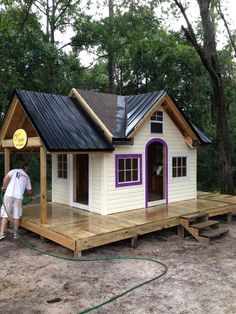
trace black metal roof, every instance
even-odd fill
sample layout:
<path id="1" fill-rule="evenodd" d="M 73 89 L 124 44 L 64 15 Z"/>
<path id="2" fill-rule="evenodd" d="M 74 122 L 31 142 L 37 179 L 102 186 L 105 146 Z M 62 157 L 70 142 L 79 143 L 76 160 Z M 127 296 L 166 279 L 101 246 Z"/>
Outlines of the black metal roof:
<path id="1" fill-rule="evenodd" d="M 70 97 L 44 93 L 35 92 L 18 89 L 14 91 L 18 98 L 47 149 L 50 152 L 56 151 L 60 152 L 67 151 L 112 151 L 114 148 L 105 136 L 101 130 L 94 122 L 76 99 Z"/>
<path id="2" fill-rule="evenodd" d="M 166 91 L 162 90 L 148 93 L 131 96 L 120 96 L 109 94 L 89 91 L 79 90 L 78 91 L 95 113 L 113 135 L 114 139 L 125 139 L 151 108 L 153 107 Z M 211 142 L 209 138 L 188 119 L 172 97 L 171 97 L 177 109 L 202 144 L 210 144 Z"/>
<path id="3" fill-rule="evenodd" d="M 146 114 L 155 104 L 158 100 L 165 92 L 164 90 L 160 90 L 162 91 L 155 92 L 151 92 L 149 93 L 132 96 L 127 96 L 125 97 L 126 109 L 126 127 L 125 136 L 127 136 L 131 133 L 133 129 L 137 124 Z"/>

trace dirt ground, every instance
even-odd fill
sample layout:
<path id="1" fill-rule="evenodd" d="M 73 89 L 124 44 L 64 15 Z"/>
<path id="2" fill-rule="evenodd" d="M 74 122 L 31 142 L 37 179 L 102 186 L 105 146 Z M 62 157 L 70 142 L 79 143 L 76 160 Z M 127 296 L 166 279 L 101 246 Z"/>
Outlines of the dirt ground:
<path id="1" fill-rule="evenodd" d="M 91 313 L 136 313 L 187 314 L 191 313 L 204 314 L 231 314 L 236 313 L 236 216 L 230 225 L 230 234 L 215 240 L 208 244 L 199 243 L 191 238 L 181 239 L 176 235 L 176 230 L 172 229 L 162 231 L 140 237 L 138 249 L 132 249 L 128 240 L 85 251 L 82 257 L 91 258 L 124 255 L 130 255 L 142 257 L 149 257 L 160 261 L 168 265 L 168 273 L 160 279 L 142 287 L 109 304 Z M 163 269 L 154 263 L 142 261 L 122 261 L 83 263 L 58 259 L 37 253 L 24 246 L 18 241 L 12 241 L 12 235 L 8 234 L 7 238 L 0 242 L 0 313 L 34 314 L 45 313 L 78 313 L 111 297 L 131 287 L 160 273 Z M 72 252 L 49 241 L 42 242 L 39 238 L 28 231 L 23 237 L 36 247 L 64 256 L 73 257 Z M 59 301 L 52 303 L 47 302 L 52 300 Z"/>

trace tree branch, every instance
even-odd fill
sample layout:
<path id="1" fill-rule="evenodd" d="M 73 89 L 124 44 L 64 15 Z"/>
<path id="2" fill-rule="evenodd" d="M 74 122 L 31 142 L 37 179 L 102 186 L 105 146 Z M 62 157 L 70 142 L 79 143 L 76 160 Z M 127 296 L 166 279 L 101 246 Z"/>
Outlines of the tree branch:
<path id="1" fill-rule="evenodd" d="M 231 32 L 228 26 L 228 24 L 222 11 L 220 0 L 217 1 L 217 7 L 216 5 L 217 11 L 219 15 L 223 21 L 227 32 L 232 46 L 234 50 L 235 56 L 236 58 L 236 45 L 233 39 L 233 35 L 232 37 Z"/>
<path id="2" fill-rule="evenodd" d="M 202 47 L 198 42 L 195 34 L 191 24 L 187 16 L 184 8 L 181 2 L 177 0 L 174 0 L 175 4 L 177 5 L 181 12 L 187 24 L 188 29 L 183 26 L 181 27 L 187 39 L 192 45 L 198 54 L 201 59 L 204 66 L 213 79 L 219 82 L 219 78 L 216 72 Z"/>

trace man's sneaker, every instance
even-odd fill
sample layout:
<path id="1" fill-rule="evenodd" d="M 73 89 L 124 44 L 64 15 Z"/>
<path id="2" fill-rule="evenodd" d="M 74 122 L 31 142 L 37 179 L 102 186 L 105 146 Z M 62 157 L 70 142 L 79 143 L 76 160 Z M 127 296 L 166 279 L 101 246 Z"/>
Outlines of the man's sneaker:
<path id="1" fill-rule="evenodd" d="M 4 234 L 0 234 L 0 240 L 4 239 L 5 237 L 5 235 Z"/>
<path id="2" fill-rule="evenodd" d="M 14 239 L 18 239 L 18 233 L 16 232 L 14 232 L 14 236 L 13 237 Z"/>

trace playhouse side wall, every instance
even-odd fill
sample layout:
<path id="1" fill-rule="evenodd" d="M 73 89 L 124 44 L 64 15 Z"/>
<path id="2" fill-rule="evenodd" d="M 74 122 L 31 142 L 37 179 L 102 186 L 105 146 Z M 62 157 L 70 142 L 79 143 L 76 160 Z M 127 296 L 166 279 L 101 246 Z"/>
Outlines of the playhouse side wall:
<path id="1" fill-rule="evenodd" d="M 56 155 L 52 155 L 52 202 L 54 202 L 66 205 L 70 205 L 70 182 L 71 178 L 70 173 L 70 160 L 71 160 L 68 155 L 67 158 L 67 179 L 58 178 L 57 171 L 57 157 Z"/>
<path id="2" fill-rule="evenodd" d="M 183 136 L 172 120 L 165 111 L 163 114 L 163 134 L 156 134 L 150 133 L 150 128 L 149 119 L 144 122 L 142 126 L 135 135 L 134 140 L 134 145 L 130 146 L 116 146 L 115 151 L 107 157 L 106 163 L 107 175 L 107 212 L 108 214 L 141 208 L 145 208 L 145 188 L 146 184 L 145 175 L 145 148 L 149 140 L 156 138 L 164 140 L 168 146 L 168 193 L 169 203 L 196 198 L 196 166 L 197 150 L 191 148 L 186 144 Z M 116 187 L 115 180 L 115 154 L 142 154 L 142 184 L 136 186 Z M 187 177 L 177 178 L 172 178 L 172 157 L 177 157 L 180 156 L 187 156 Z"/>

